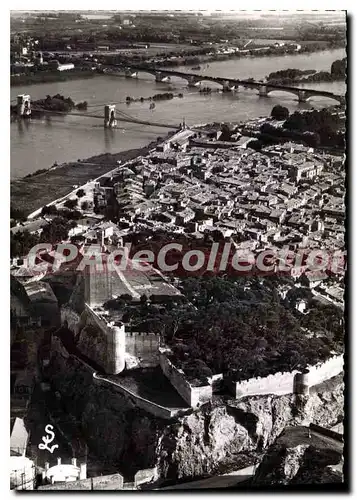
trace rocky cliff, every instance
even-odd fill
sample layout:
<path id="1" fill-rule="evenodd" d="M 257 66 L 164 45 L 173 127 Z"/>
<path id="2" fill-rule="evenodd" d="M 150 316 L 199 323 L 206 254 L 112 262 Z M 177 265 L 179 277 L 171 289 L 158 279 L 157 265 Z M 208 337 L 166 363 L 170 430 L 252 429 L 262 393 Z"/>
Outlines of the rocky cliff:
<path id="1" fill-rule="evenodd" d="M 296 426 L 286 428 L 266 453 L 252 481 L 252 486 L 296 485 L 306 484 L 339 483 L 343 482 L 343 465 L 342 461 L 343 443 L 317 433 L 307 427 Z"/>
<path id="2" fill-rule="evenodd" d="M 343 412 L 343 378 L 339 376 L 313 388 L 309 397 L 298 397 L 294 395 L 278 396 L 271 395 L 248 397 L 237 400 L 220 396 L 189 414 L 171 421 L 159 419 L 137 408 L 133 399 L 124 397 L 109 386 L 98 385 L 90 372 L 85 370 L 79 362 L 55 352 L 50 363 L 50 373 L 56 389 L 60 391 L 68 411 L 76 416 L 80 422 L 89 446 L 98 456 L 117 465 L 126 476 L 132 476 L 139 469 L 157 466 L 162 479 L 187 479 L 243 467 L 251 464 L 273 443 L 286 426 L 306 425 L 312 422 L 328 427 L 336 423 Z"/>

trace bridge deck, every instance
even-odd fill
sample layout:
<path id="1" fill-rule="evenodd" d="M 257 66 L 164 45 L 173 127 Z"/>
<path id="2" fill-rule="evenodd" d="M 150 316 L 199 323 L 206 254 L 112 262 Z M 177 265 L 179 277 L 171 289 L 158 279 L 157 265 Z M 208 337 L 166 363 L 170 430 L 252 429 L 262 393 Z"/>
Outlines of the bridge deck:
<path id="1" fill-rule="evenodd" d="M 270 89 L 282 90 L 296 92 L 303 91 L 308 94 L 312 95 L 316 95 L 333 98 L 339 100 L 344 98 L 344 96 L 325 91 L 315 89 L 295 87 L 291 86 L 283 85 L 270 84 L 267 82 L 261 82 L 228 78 L 222 77 L 217 77 L 206 75 L 202 75 L 195 73 L 188 73 L 158 68 L 151 68 L 132 66 L 129 68 L 134 71 L 143 71 L 152 74 L 160 73 L 164 76 L 177 76 L 185 79 L 202 80 L 210 81 L 222 84 L 226 81 L 228 84 L 237 85 L 248 86 L 251 88 L 257 88 L 266 87 Z"/>

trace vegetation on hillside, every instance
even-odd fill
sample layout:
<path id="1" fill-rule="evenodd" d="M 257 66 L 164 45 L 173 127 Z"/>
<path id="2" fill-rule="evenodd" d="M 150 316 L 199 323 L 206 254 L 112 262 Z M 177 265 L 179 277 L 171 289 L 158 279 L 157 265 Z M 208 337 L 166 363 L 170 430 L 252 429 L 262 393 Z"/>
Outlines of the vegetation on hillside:
<path id="1" fill-rule="evenodd" d="M 140 308 L 127 306 L 124 319 L 136 327 L 159 333 L 172 350 L 172 362 L 183 370 L 190 379 L 203 382 L 205 378 L 216 373 L 228 373 L 238 380 L 298 369 L 326 360 L 333 352 L 343 352 L 343 312 L 334 306 L 315 305 L 306 316 L 296 311 L 295 304 L 300 297 L 293 293 L 283 301 L 277 291 L 277 285 L 293 285 L 289 278 L 274 277 L 264 278 L 243 277 L 234 279 L 216 277 L 190 278 L 182 279 L 181 290 L 187 299 L 187 303 L 177 303 L 165 309 L 143 301 Z M 308 302 L 311 298 L 308 291 L 303 291 Z M 118 307 L 122 309 L 122 302 Z"/>

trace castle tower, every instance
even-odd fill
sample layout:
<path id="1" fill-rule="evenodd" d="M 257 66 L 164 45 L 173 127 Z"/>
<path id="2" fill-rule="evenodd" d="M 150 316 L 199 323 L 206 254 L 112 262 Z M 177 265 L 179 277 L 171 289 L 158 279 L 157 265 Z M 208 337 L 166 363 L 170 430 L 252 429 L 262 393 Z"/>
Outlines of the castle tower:
<path id="1" fill-rule="evenodd" d="M 104 127 L 107 128 L 112 128 L 116 126 L 117 125 L 117 121 L 115 116 L 116 106 L 112 104 L 105 105 L 104 110 Z"/>
<path id="2" fill-rule="evenodd" d="M 309 373 L 306 369 L 304 372 L 300 373 L 300 372 L 296 373 L 294 382 L 295 384 L 294 392 L 297 394 L 308 396 L 309 394 Z"/>
<path id="3" fill-rule="evenodd" d="M 31 114 L 31 100 L 30 95 L 29 95 L 22 94 L 17 96 L 17 112 L 18 116 L 24 117 L 32 115 Z"/>
<path id="4" fill-rule="evenodd" d="M 107 325 L 108 329 L 107 346 L 107 357 L 108 361 L 106 369 L 106 373 L 115 374 L 121 373 L 125 367 L 125 325 L 121 323 L 117 322 L 112 322 Z"/>

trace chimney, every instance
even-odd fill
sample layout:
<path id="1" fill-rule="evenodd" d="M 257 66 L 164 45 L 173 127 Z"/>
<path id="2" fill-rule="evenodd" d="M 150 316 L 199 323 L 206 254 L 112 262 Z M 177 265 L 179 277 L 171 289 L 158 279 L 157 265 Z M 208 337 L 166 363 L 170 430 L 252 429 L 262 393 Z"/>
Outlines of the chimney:
<path id="1" fill-rule="evenodd" d="M 71 462 L 74 467 L 77 467 L 77 462 L 76 458 L 72 458 Z"/>
<path id="2" fill-rule="evenodd" d="M 45 462 L 45 472 L 47 472 L 49 468 L 49 462 Z"/>
<path id="3" fill-rule="evenodd" d="M 57 459 L 57 465 L 61 465 L 61 459 L 59 456 Z"/>

